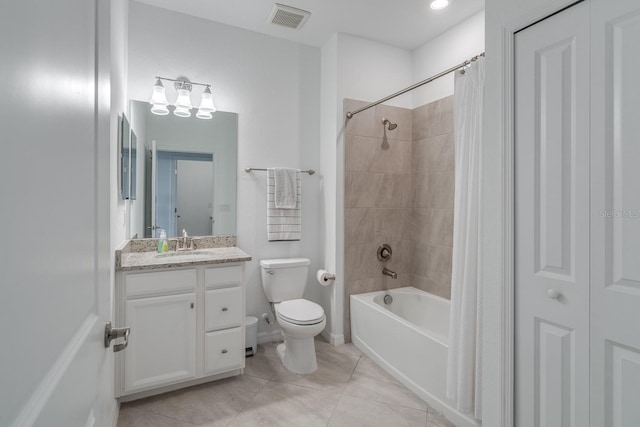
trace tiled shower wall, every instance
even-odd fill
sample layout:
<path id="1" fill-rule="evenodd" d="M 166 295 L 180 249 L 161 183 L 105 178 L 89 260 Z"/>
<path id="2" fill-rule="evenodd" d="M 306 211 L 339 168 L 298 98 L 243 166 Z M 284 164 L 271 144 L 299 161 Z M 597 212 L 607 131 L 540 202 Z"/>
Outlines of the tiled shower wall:
<path id="1" fill-rule="evenodd" d="M 360 113 L 347 121 L 345 133 L 345 340 L 351 341 L 349 295 L 405 286 L 412 286 L 449 298 L 450 294 L 453 206 L 453 97 L 449 97 L 412 110 L 380 105 Z M 376 249 L 380 243 L 389 243 L 393 250 L 392 260 L 386 264 L 377 260 Z M 366 102 L 346 99 L 344 103 L 344 112 L 362 107 Z M 398 279 L 392 279 L 381 274 L 384 265 L 398 274 Z M 393 130 L 388 130 L 381 124 L 384 117 L 399 125 Z"/>
<path id="2" fill-rule="evenodd" d="M 411 172 L 413 188 L 409 224 L 409 234 L 411 242 L 410 259 L 411 285 L 415 287 L 440 296 L 450 299 L 451 289 L 451 280 L 455 173 L 453 107 L 453 95 L 414 109 L 412 117 L 412 161 Z"/>
<path id="3" fill-rule="evenodd" d="M 350 342 L 350 324 L 349 295 L 410 285 L 410 241 L 405 237 L 411 205 L 411 158 L 412 110 L 380 105 L 355 115 L 347 121 L 345 139 L 345 339 Z M 378 261 L 376 254 L 377 246 L 382 243 L 387 243 L 393 248 L 392 260 L 386 263 Z M 367 103 L 345 99 L 343 111 L 351 111 Z M 382 123 L 384 116 L 397 124 L 397 128 L 391 131 L 387 130 Z M 395 280 L 381 274 L 384 265 L 399 275 Z"/>

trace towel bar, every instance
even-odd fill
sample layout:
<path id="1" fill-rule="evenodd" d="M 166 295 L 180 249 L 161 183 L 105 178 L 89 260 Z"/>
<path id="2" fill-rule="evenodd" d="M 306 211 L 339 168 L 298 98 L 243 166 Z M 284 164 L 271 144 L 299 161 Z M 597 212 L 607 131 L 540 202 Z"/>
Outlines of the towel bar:
<path id="1" fill-rule="evenodd" d="M 246 167 L 245 170 L 248 173 L 254 171 L 267 171 L 267 169 L 265 168 L 258 168 Z M 316 171 L 312 169 L 308 169 L 310 170 L 300 170 L 301 173 L 306 173 L 310 175 L 312 175 L 316 173 Z"/>

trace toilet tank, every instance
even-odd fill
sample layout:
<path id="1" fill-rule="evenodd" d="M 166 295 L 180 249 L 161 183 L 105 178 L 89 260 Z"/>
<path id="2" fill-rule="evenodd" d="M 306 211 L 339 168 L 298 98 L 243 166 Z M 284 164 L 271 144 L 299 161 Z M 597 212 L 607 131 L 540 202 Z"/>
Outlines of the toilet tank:
<path id="1" fill-rule="evenodd" d="M 263 289 L 267 298 L 271 302 L 279 302 L 294 299 L 302 298 L 307 282 L 310 260 L 306 258 L 287 258 L 285 259 L 269 259 L 260 261 L 262 281 Z"/>

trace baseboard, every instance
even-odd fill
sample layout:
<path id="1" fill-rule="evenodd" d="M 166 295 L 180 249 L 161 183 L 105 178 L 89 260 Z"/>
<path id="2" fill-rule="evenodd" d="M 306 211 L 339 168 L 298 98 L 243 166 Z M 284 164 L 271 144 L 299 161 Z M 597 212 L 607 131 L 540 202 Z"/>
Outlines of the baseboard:
<path id="1" fill-rule="evenodd" d="M 321 336 L 323 336 L 328 342 L 334 346 L 337 346 L 341 345 L 345 343 L 345 339 L 344 334 L 335 334 L 326 329 L 321 332 Z"/>
<path id="2" fill-rule="evenodd" d="M 259 332 L 257 335 L 257 340 L 258 344 L 268 343 L 270 342 L 282 340 L 283 337 L 280 329 L 270 331 L 266 332 Z"/>

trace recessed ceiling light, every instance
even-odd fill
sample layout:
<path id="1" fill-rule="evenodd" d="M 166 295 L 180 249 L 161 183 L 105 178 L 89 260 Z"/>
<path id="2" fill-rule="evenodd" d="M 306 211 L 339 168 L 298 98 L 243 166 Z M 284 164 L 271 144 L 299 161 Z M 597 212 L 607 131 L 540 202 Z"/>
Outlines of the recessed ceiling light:
<path id="1" fill-rule="evenodd" d="M 441 10 L 445 8 L 449 5 L 450 1 L 448 0 L 432 0 L 430 4 L 431 9 L 436 10 Z"/>

